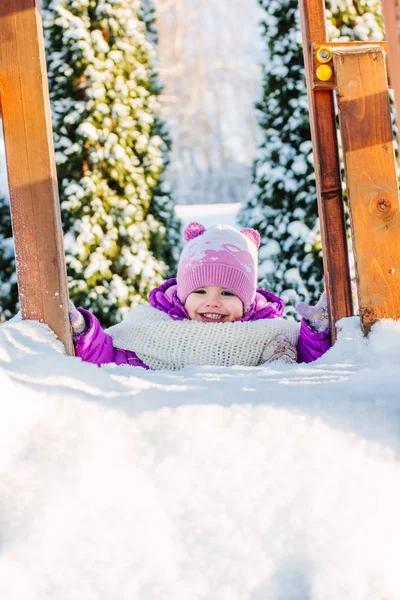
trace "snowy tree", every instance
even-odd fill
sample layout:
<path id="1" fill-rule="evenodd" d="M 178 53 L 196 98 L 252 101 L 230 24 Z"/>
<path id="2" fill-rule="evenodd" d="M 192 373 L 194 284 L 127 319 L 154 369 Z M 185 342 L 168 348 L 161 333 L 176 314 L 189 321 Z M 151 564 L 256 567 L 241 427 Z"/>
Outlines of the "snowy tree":
<path id="1" fill-rule="evenodd" d="M 4 195 L 0 199 L 0 323 L 15 315 L 18 309 L 18 297 L 13 240 L 12 236 L 10 210 L 8 199 Z"/>
<path id="2" fill-rule="evenodd" d="M 384 38 L 384 26 L 381 5 L 381 0 L 329 0 L 327 3 L 327 13 L 328 23 L 330 27 L 329 35 L 331 40 L 359 40 L 382 41 Z"/>
<path id="3" fill-rule="evenodd" d="M 107 326 L 121 319 L 130 306 L 142 302 L 150 290 L 173 272 L 179 240 L 179 225 L 174 216 L 171 195 L 163 179 L 170 142 L 160 115 L 159 96 L 161 89 L 156 68 L 154 15 L 151 2 L 137 0 L 42 0 L 43 19 L 46 41 L 48 75 L 51 101 L 56 156 L 70 293 L 75 303 L 94 311 Z"/>
<path id="4" fill-rule="evenodd" d="M 304 71 L 297 0 L 259 0 L 266 13 L 260 27 L 266 43 L 266 51 L 263 69 L 263 96 L 256 106 L 260 125 L 264 133 L 264 139 L 260 146 L 253 165 L 253 183 L 249 199 L 240 212 L 239 219 L 242 225 L 257 228 L 263 240 L 260 249 L 260 275 L 264 284 L 294 303 L 299 295 L 308 300 L 317 296 L 322 287 L 322 258 L 318 234 L 315 180 L 312 156 L 308 109 Z"/>
<path id="5" fill-rule="evenodd" d="M 3 126 L 0 113 L 0 323 L 15 315 L 18 309 L 18 293 L 17 289 L 13 239 L 12 234 L 8 187 L 8 182 L 6 172 L 5 149 L 4 145 Z"/>
<path id="6" fill-rule="evenodd" d="M 253 164 L 253 184 L 248 200 L 240 211 L 239 218 L 242 225 L 258 228 L 262 237 L 262 244 L 260 250 L 260 274 L 264 284 L 283 296 L 286 301 L 293 305 L 301 298 L 311 302 L 315 301 L 323 288 L 322 260 L 309 118 L 298 8 L 298 0 L 258 0 L 266 13 L 260 25 L 266 48 L 263 70 L 263 95 L 261 101 L 256 105 L 259 121 L 264 137 Z M 333 0 L 327 4 L 328 28 L 332 39 L 342 36 L 353 39 L 382 39 L 382 29 L 376 0 Z"/>

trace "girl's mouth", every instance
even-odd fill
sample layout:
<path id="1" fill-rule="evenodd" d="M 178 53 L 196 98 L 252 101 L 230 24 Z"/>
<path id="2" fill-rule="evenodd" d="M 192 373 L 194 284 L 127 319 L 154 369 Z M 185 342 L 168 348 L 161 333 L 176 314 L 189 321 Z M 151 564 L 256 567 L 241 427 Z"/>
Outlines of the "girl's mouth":
<path id="1" fill-rule="evenodd" d="M 225 317 L 225 315 L 214 313 L 202 313 L 204 314 L 200 314 L 201 319 L 206 322 L 214 322 L 223 321 Z"/>

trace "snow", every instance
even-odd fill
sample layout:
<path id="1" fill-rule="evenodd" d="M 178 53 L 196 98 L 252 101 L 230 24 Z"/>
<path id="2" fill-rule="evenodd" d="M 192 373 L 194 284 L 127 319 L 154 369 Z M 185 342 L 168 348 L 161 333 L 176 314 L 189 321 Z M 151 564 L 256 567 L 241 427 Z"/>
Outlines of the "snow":
<path id="1" fill-rule="evenodd" d="M 46 325 L 14 318 L 0 327 L 0 524 L 1 530 L 0 597 L 15 600 L 142 599 L 319 600 L 394 600 L 400 597 L 400 576 L 396 560 L 400 552 L 400 474 L 399 399 L 400 322 L 385 321 L 375 326 L 367 341 L 361 336 L 357 318 L 343 319 L 337 344 L 321 359 L 310 365 L 273 364 L 256 368 L 186 367 L 182 372 L 149 372 L 127 366 L 106 365 L 100 368 L 63 354 L 61 345 Z"/>

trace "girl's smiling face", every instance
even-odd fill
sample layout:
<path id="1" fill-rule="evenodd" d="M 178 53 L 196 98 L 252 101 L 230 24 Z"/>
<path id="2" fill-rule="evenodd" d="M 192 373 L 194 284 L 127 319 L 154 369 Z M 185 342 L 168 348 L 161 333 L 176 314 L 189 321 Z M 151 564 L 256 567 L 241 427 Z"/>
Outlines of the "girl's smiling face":
<path id="1" fill-rule="evenodd" d="M 208 285 L 197 289 L 190 294 L 187 298 L 184 306 L 191 320 L 207 322 L 230 322 L 238 320 L 243 317 L 243 304 L 239 297 L 230 290 L 214 285 Z"/>

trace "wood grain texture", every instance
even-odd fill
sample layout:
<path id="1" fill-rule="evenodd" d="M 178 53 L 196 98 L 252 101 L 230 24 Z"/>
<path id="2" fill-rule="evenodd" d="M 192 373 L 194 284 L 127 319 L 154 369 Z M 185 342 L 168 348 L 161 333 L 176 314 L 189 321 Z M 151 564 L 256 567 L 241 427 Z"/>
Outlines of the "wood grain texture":
<path id="1" fill-rule="evenodd" d="M 362 46 L 357 49 L 334 51 L 334 66 L 336 73 L 338 106 L 350 212 L 360 312 L 364 333 L 368 333 L 373 323 L 382 318 L 400 319 L 400 220 L 398 190 L 392 135 L 391 120 L 384 51 L 378 46 Z"/>
<path id="2" fill-rule="evenodd" d="M 0 13 L 0 91 L 10 195 L 11 213 L 16 255 L 18 284 L 22 316 L 26 319 L 34 319 L 47 323 L 64 344 L 68 354 L 74 354 L 68 316 L 69 302 L 53 142 L 42 29 L 39 8 L 39 0 L 1 0 Z"/>
<path id="3" fill-rule="evenodd" d="M 328 297 L 330 321 L 333 341 L 336 337 L 335 322 L 353 314 L 346 232 L 345 228 L 341 178 L 333 94 L 331 90 L 313 90 L 314 72 L 313 43 L 322 43 L 327 40 L 324 0 L 300 0 L 299 4 L 308 97 L 318 200 L 318 208 L 320 220 L 325 282 Z"/>

